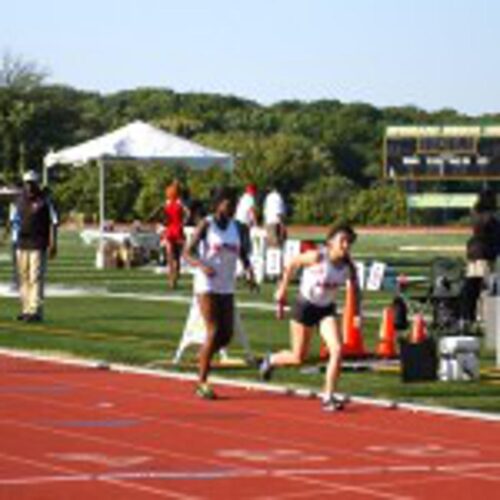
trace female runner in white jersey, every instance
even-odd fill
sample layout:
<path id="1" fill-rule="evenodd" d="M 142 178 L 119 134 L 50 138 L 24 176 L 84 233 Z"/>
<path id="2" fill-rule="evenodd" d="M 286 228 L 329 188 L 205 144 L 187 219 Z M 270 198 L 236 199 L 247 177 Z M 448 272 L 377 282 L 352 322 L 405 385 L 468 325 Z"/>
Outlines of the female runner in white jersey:
<path id="1" fill-rule="evenodd" d="M 276 291 L 276 300 L 282 304 L 286 302 L 287 292 L 291 279 L 297 270 L 303 269 L 299 290 L 292 312 L 290 328 L 290 349 L 282 351 L 266 356 L 260 366 L 260 376 L 268 381 L 275 366 L 298 365 L 303 363 L 308 354 L 312 335 L 315 327 L 319 326 L 321 336 L 329 352 L 329 359 L 325 377 L 325 385 L 322 403 L 325 410 L 334 411 L 343 408 L 344 400 L 335 395 L 341 366 L 341 351 L 342 343 L 340 326 L 337 316 L 335 297 L 337 288 L 350 279 L 356 292 L 357 317 L 359 318 L 359 290 L 355 267 L 350 257 L 350 248 L 357 236 L 349 225 L 339 225 L 333 227 L 327 235 L 325 247 L 305 252 L 295 257 L 285 268 L 282 279 Z"/>
<path id="2" fill-rule="evenodd" d="M 185 249 L 185 259 L 195 268 L 194 283 L 194 292 L 205 323 L 207 335 L 204 344 L 201 349 L 199 363 L 199 384 L 195 393 L 203 399 L 215 399 L 215 394 L 212 388 L 207 382 L 211 360 L 214 354 L 229 343 L 233 335 L 234 325 L 234 297 L 237 259 L 241 259 L 245 270 L 245 275 L 250 285 L 255 286 L 253 274 L 249 259 L 250 241 L 248 228 L 234 219 L 235 199 L 234 191 L 226 187 L 220 187 L 213 195 L 215 209 L 213 214 L 201 220 L 196 229 L 192 240 Z"/>

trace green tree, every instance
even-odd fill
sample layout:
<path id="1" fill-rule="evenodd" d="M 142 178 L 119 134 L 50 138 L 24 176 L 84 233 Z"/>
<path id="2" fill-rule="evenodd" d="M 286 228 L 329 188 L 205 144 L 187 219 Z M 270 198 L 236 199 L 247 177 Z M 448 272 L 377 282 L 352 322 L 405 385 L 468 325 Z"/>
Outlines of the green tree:
<path id="1" fill-rule="evenodd" d="M 165 188 L 176 178 L 185 184 L 185 175 L 180 173 L 179 169 L 174 166 L 167 168 L 163 165 L 148 166 L 140 170 L 141 182 L 142 187 L 134 203 L 134 211 L 138 218 L 143 221 L 148 222 L 155 220 L 161 220 L 161 215 L 159 214 L 153 219 L 154 212 L 162 205 L 165 199 Z"/>
<path id="2" fill-rule="evenodd" d="M 34 62 L 25 60 L 19 56 L 15 56 L 6 50 L 2 57 L 0 68 L 0 133 L 2 140 L 0 157 L 2 164 L 3 176 L 6 180 L 10 180 L 24 171 L 29 163 L 28 159 L 29 135 L 30 124 L 36 112 L 36 103 L 32 98 L 31 93 L 40 86 L 49 73 Z"/>
<path id="3" fill-rule="evenodd" d="M 347 217 L 351 222 L 362 225 L 399 225 L 407 223 L 407 211 L 406 198 L 404 193 L 399 186 L 380 182 L 373 185 L 370 189 L 366 189 L 358 192 L 356 196 L 349 202 L 347 213 Z"/>
<path id="4" fill-rule="evenodd" d="M 6 50 L 3 53 L 0 68 L 0 87 L 28 91 L 41 85 L 49 74 L 48 70 L 40 67 L 36 62 L 23 59 L 21 56 L 15 55 Z"/>
<path id="5" fill-rule="evenodd" d="M 292 198 L 294 207 L 293 219 L 295 223 L 314 224 L 330 224 L 336 221 L 342 220 L 346 217 L 349 204 L 351 198 L 356 192 L 356 187 L 354 183 L 348 179 L 340 176 L 323 176 L 309 182 L 300 192 L 295 194 Z"/>

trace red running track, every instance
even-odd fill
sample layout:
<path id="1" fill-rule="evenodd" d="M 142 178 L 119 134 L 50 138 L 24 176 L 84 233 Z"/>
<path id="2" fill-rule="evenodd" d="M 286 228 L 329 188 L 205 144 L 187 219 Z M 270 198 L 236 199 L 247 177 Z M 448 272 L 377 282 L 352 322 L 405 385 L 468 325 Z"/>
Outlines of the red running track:
<path id="1" fill-rule="evenodd" d="M 214 402 L 200 401 L 193 396 L 193 382 L 0 356 L 0 499 L 154 499 L 323 499 L 467 499 L 477 497 L 483 500 L 500 498 L 500 423 L 402 410 L 391 410 L 352 402 L 343 413 L 327 414 L 320 410 L 318 401 L 255 390 L 218 385 L 221 398 Z"/>

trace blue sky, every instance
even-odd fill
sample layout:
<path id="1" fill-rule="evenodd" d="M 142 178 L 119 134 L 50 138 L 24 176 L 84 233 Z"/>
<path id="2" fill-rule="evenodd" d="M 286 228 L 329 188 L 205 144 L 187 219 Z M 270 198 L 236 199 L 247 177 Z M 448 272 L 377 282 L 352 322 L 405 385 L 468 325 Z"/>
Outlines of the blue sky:
<path id="1" fill-rule="evenodd" d="M 106 93 L 143 86 L 166 87 L 179 92 L 197 91 L 236 95 L 268 104 L 285 99 L 313 100 L 327 98 L 349 102 L 360 101 L 382 106 L 413 104 L 431 111 L 447 107 L 472 115 L 500 111 L 500 59 L 498 25 L 500 2 L 495 0 L 143 0 L 16 0 L 3 3 L 0 9 L 0 49 L 36 62 L 50 70 L 50 82 L 64 83 L 80 89 L 95 90 Z"/>

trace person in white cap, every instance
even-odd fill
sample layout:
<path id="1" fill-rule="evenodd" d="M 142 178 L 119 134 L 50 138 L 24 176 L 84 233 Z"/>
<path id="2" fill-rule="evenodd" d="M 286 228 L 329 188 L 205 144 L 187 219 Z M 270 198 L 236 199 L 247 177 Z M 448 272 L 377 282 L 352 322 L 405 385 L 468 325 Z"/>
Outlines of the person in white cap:
<path id="1" fill-rule="evenodd" d="M 21 313 L 17 316 L 18 321 L 37 322 L 42 321 L 43 315 L 44 284 L 46 271 L 46 257 L 55 257 L 57 250 L 57 216 L 51 201 L 47 194 L 40 187 L 38 174 L 31 170 L 23 174 L 23 189 L 17 201 L 15 211 L 19 222 L 17 248 L 17 262 L 21 307 Z"/>

